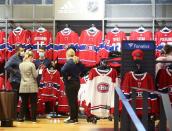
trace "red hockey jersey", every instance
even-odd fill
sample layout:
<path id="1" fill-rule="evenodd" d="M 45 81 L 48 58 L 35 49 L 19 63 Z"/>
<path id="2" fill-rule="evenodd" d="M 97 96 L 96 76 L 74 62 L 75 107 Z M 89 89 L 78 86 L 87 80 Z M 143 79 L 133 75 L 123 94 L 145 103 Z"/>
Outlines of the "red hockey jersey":
<path id="1" fill-rule="evenodd" d="M 92 68 L 94 69 L 91 69 L 89 75 L 88 86 L 86 92 L 86 103 L 91 106 L 90 109 L 90 113 L 99 117 L 108 117 L 111 113 L 114 107 L 114 93 L 115 85 L 117 74 L 116 70 L 115 70 L 111 68 L 110 67 L 109 71 L 104 70 L 100 70 L 96 68 Z"/>
<path id="2" fill-rule="evenodd" d="M 148 40 L 152 40 L 152 32 L 150 31 L 138 32 L 140 31 L 134 31 L 130 33 L 130 35 L 129 39 L 132 40 L 139 40 L 143 41 Z"/>
<path id="3" fill-rule="evenodd" d="M 54 45 L 54 51 L 53 58 L 54 60 L 58 60 L 59 65 L 60 64 L 64 64 L 66 61 L 66 50 L 69 46 L 73 46 L 75 47 L 78 43 L 78 34 L 73 31 L 70 31 L 66 33 L 62 30 L 63 31 L 58 32 L 56 36 L 56 41 Z"/>
<path id="4" fill-rule="evenodd" d="M 47 68 L 48 69 L 44 69 L 42 73 L 41 82 L 40 80 L 39 96 L 42 99 L 44 99 L 44 101 L 50 101 L 54 99 L 55 97 L 57 101 L 58 96 L 58 92 L 60 80 L 60 74 L 57 70 L 51 71 Z"/>
<path id="5" fill-rule="evenodd" d="M 157 31 L 155 34 L 155 38 L 156 44 L 157 46 L 162 45 L 163 46 L 167 44 L 172 45 L 172 31 L 168 32 Z"/>
<path id="6" fill-rule="evenodd" d="M 6 35 L 4 31 L 0 31 L 0 64 L 5 62 L 5 50 L 6 46 L 5 41 L 5 35 Z"/>
<path id="7" fill-rule="evenodd" d="M 164 32 L 160 30 L 161 31 L 157 31 L 155 34 L 156 48 L 156 57 L 159 57 L 161 53 L 161 49 L 167 44 L 172 45 L 172 31 L 168 32 Z"/>
<path id="8" fill-rule="evenodd" d="M 169 71 L 169 68 L 165 68 L 167 69 L 160 69 L 158 73 L 156 78 L 157 80 L 157 86 L 159 91 L 164 93 L 168 93 L 170 98 L 171 104 L 172 106 L 172 72 Z"/>
<path id="9" fill-rule="evenodd" d="M 121 31 L 117 32 L 116 33 L 114 32 L 108 32 L 105 38 L 105 44 L 110 46 L 113 48 L 110 50 L 115 51 L 121 51 L 121 46 L 122 40 L 126 40 L 127 39 L 126 36 L 125 32 Z"/>
<path id="10" fill-rule="evenodd" d="M 53 43 L 52 37 L 52 33 L 46 30 L 42 32 L 38 31 L 36 31 L 32 32 L 31 37 L 31 42 L 34 55 L 34 58 L 37 59 L 39 58 L 39 53 L 38 55 L 39 48 L 40 46 L 44 46 L 46 50 L 45 57 L 50 59 L 51 61 L 53 56 L 53 51 L 52 47 L 53 47 L 52 43 Z"/>
<path id="11" fill-rule="evenodd" d="M 26 49 L 30 49 L 31 48 L 30 41 L 30 35 L 29 31 L 25 30 L 18 31 L 20 32 L 13 30 L 15 31 L 11 31 L 9 34 L 8 40 L 8 44 L 7 48 L 8 52 L 7 58 L 9 59 L 14 53 L 15 55 L 15 46 L 16 44 L 20 44 L 24 46 L 23 47 Z"/>
<path id="12" fill-rule="evenodd" d="M 61 78 L 60 80 L 60 84 L 59 93 L 58 102 L 58 106 L 57 111 L 60 113 L 68 113 L 69 111 L 69 109 L 67 97 L 65 93 L 65 89 L 63 80 Z"/>
<path id="13" fill-rule="evenodd" d="M 86 65 L 84 66 L 91 67 L 95 66 L 98 62 L 97 54 L 98 48 L 100 44 L 102 41 L 102 32 L 98 30 L 94 33 L 90 33 L 89 30 L 85 30 L 81 32 L 81 35 L 79 41 L 79 57 L 82 63 Z"/>
<path id="14" fill-rule="evenodd" d="M 143 75 L 139 76 L 137 76 L 133 73 L 135 72 L 129 71 L 131 72 L 127 72 L 124 77 L 122 83 L 122 89 L 126 97 L 130 100 L 131 100 L 131 96 L 132 92 L 131 91 L 131 87 L 135 87 L 139 88 L 148 89 L 154 91 L 155 89 L 155 88 L 152 76 L 148 73 L 143 73 Z M 158 106 L 157 103 L 157 98 L 154 94 L 150 94 L 148 100 L 148 107 L 149 113 L 153 113 L 152 114 L 159 112 L 156 110 L 158 109 L 157 106 Z M 143 99 L 143 95 L 142 97 L 143 91 L 139 90 L 136 90 L 137 95 L 136 98 L 136 113 L 140 116 L 142 116 L 142 112 L 143 106 L 142 107 Z"/>
<path id="15" fill-rule="evenodd" d="M 119 51 L 120 53 L 121 49 L 121 46 L 122 40 L 126 40 L 126 34 L 122 31 L 118 31 L 120 32 L 108 32 L 105 38 L 105 41 L 101 43 L 99 49 L 98 53 L 99 59 L 104 58 L 108 58 L 109 54 L 109 52 L 114 51 Z"/>
<path id="16" fill-rule="evenodd" d="M 10 80 L 5 81 L 5 76 L 4 75 L 0 75 L 0 92 L 2 90 L 11 91 L 12 89 L 12 87 L 9 81 Z M 6 83 L 5 84 L 5 82 L 6 82 Z"/>

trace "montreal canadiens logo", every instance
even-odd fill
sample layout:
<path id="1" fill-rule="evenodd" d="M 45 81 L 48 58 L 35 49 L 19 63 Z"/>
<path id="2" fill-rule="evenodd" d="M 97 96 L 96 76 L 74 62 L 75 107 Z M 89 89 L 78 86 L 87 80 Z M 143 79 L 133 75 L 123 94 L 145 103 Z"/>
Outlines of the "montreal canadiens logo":
<path id="1" fill-rule="evenodd" d="M 98 92 L 105 93 L 107 93 L 109 90 L 109 84 L 105 83 L 100 83 L 97 87 Z"/>

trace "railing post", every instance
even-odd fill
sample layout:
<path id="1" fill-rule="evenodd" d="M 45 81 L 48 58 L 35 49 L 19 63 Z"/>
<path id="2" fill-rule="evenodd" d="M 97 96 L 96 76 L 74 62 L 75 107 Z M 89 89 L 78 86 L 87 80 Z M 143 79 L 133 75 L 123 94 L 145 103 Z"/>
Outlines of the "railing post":
<path id="1" fill-rule="evenodd" d="M 118 125 L 119 119 L 119 97 L 115 89 L 115 97 L 114 95 L 115 99 L 115 105 L 114 103 L 115 107 L 114 118 L 114 131 L 118 131 L 119 129 L 119 123 Z"/>
<path id="2" fill-rule="evenodd" d="M 121 131 L 129 131 L 130 130 L 129 125 L 129 120 L 127 112 L 124 105 L 122 106 L 121 119 L 120 121 L 121 123 L 120 127 Z"/>
<path id="3" fill-rule="evenodd" d="M 136 111 L 136 100 L 135 102 L 136 98 L 137 94 L 136 95 L 136 90 L 134 89 L 132 89 L 131 100 L 132 98 L 131 103 L 131 105 L 134 111 L 135 113 Z M 130 130 L 132 131 L 136 131 L 136 129 L 133 122 L 131 120 L 130 123 Z"/>
<path id="4" fill-rule="evenodd" d="M 160 98 L 160 117 L 159 130 L 162 131 L 167 131 L 167 121 L 164 108 L 163 105 L 162 101 L 163 103 L 162 98 Z"/>
<path id="5" fill-rule="evenodd" d="M 147 131 L 148 129 L 148 106 L 149 108 L 148 102 L 148 98 L 150 93 L 144 91 L 143 94 L 142 98 L 143 96 L 143 104 L 142 117 L 142 121 L 144 126 Z"/>

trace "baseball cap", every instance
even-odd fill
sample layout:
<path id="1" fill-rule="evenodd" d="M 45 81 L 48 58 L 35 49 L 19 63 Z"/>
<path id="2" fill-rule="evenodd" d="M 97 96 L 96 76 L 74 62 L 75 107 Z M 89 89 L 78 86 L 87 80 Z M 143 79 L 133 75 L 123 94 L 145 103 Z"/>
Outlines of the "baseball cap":
<path id="1" fill-rule="evenodd" d="M 138 60 L 143 60 L 144 54 L 144 52 L 142 50 L 138 49 L 137 49 L 132 52 L 132 56 L 133 60 L 140 59 Z"/>

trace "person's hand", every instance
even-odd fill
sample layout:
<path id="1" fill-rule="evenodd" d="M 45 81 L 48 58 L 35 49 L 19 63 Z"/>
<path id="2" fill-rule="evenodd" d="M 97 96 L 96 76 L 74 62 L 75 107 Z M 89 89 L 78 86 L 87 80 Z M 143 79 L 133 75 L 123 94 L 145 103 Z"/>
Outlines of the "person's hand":
<path id="1" fill-rule="evenodd" d="M 47 67 L 43 64 L 42 64 L 39 66 L 40 67 L 38 68 L 43 70 L 43 69 Z"/>

